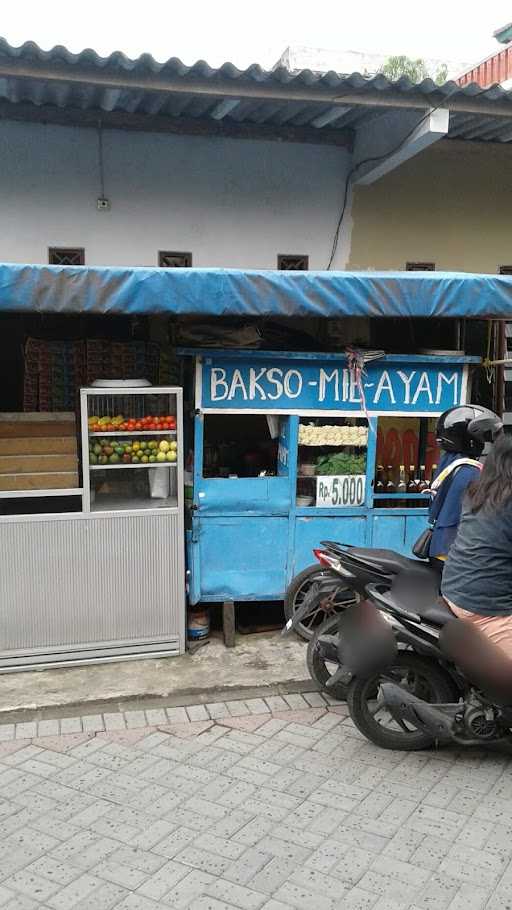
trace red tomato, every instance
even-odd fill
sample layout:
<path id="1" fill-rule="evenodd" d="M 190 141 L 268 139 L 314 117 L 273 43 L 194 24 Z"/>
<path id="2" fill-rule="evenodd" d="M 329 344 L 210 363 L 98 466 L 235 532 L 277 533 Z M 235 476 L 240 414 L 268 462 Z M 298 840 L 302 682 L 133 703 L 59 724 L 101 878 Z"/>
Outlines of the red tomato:
<path id="1" fill-rule="evenodd" d="M 139 430 L 143 428 L 143 425 L 141 421 L 137 421 L 136 423 L 135 421 L 134 428 L 138 430 Z"/>
<path id="2" fill-rule="evenodd" d="M 171 429 L 170 424 L 167 422 L 165 422 L 161 424 L 162 429 L 168 430 Z"/>
<path id="3" fill-rule="evenodd" d="M 176 418 L 172 418 L 169 422 L 171 426 L 172 429 L 176 428 Z"/>
<path id="4" fill-rule="evenodd" d="M 157 424 L 154 423 L 156 422 L 152 422 L 147 425 L 147 426 L 149 430 L 154 430 L 157 428 Z"/>

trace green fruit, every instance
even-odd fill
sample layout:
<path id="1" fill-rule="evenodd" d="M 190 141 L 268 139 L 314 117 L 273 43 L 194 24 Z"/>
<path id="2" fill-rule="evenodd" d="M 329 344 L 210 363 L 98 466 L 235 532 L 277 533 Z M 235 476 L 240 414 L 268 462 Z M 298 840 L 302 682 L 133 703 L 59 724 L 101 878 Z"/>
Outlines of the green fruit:
<path id="1" fill-rule="evenodd" d="M 117 464 L 120 462 L 120 458 L 118 454 L 114 451 L 109 457 L 109 463 L 112 464 Z"/>
<path id="2" fill-rule="evenodd" d="M 166 456 L 165 452 L 161 451 L 159 451 L 156 457 L 157 462 L 161 463 L 166 461 Z"/>
<path id="3" fill-rule="evenodd" d="M 145 464 L 147 464 L 149 461 L 149 456 L 147 455 L 143 455 L 141 459 L 141 462 Z"/>
<path id="4" fill-rule="evenodd" d="M 98 463 L 98 459 L 97 455 L 93 452 L 91 452 L 89 458 L 90 464 L 95 465 Z"/>
<path id="5" fill-rule="evenodd" d="M 149 456 L 149 462 L 152 463 L 156 463 L 156 456 L 153 454 Z"/>
<path id="6" fill-rule="evenodd" d="M 131 458 L 132 464 L 134 464 L 139 463 L 140 461 L 139 457 L 136 455 L 132 455 L 132 460 Z"/>
<path id="7" fill-rule="evenodd" d="M 102 454 L 99 456 L 98 457 L 98 463 L 103 465 L 108 463 L 108 458 L 106 455 Z"/>
<path id="8" fill-rule="evenodd" d="M 124 448 L 121 446 L 116 446 L 115 451 L 116 454 L 120 456 L 122 456 L 124 453 Z"/>
<path id="9" fill-rule="evenodd" d="M 158 448 L 158 442 L 154 440 L 153 440 L 149 442 L 148 447 L 153 450 L 157 448 Z"/>
<path id="10" fill-rule="evenodd" d="M 96 456 L 102 454 L 102 449 L 100 444 L 96 443 L 93 448 L 93 451 Z"/>

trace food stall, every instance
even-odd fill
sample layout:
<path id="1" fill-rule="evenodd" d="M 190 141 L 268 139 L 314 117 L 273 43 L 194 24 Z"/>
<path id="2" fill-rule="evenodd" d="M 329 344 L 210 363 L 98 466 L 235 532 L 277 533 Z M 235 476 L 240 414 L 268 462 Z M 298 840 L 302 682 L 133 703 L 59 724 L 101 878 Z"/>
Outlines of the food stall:
<path id="1" fill-rule="evenodd" d="M 484 357 L 489 320 L 512 314 L 512 278 L 439 273 L 300 272 L 15 265 L 0 265 L 0 670 L 181 653 L 185 645 L 185 539 L 188 552 L 187 580 L 191 602 L 280 599 L 290 578 L 312 560 L 311 548 L 328 536 L 354 543 L 393 546 L 405 553 L 426 520 L 425 488 L 437 458 L 433 429 L 437 415 L 452 404 L 467 400 L 472 359 L 460 353 L 416 353 L 422 347 L 453 346 Z M 213 321 L 223 342 L 197 352 L 197 341 L 180 342 L 189 353 L 177 360 L 176 328 L 205 319 Z M 229 351 L 225 330 L 227 319 L 235 320 L 246 342 L 254 345 L 275 319 L 283 326 L 274 345 Z M 292 352 L 291 330 L 314 322 L 316 353 Z M 359 342 L 361 332 L 371 346 L 410 354 L 387 353 L 361 363 L 344 349 Z M 95 380 L 129 380 L 128 385 L 96 387 Z M 137 377 L 145 377 L 152 386 L 135 387 Z M 185 399 L 185 437 L 182 425 L 182 388 Z"/>
<path id="2" fill-rule="evenodd" d="M 81 480 L 80 484 L 75 413 L 4 413 L 0 415 L 0 596 L 0 668 L 4 670 L 139 657 L 175 655 L 184 652 L 185 601 L 184 590 L 182 436 L 182 389 L 175 387 L 152 386 L 147 382 L 101 382 L 80 391 L 80 422 Z"/>
<path id="3" fill-rule="evenodd" d="M 481 359 L 457 353 L 405 355 L 357 354 L 288 353 L 261 351 L 186 350 L 181 353 L 195 361 L 195 406 L 193 452 L 193 492 L 187 536 L 189 597 L 192 602 L 281 599 L 292 577 L 313 561 L 312 550 L 327 538 L 362 546 L 389 547 L 406 554 L 426 523 L 429 481 L 438 458 L 434 433 L 436 417 L 449 407 L 468 401 L 469 367 Z"/>

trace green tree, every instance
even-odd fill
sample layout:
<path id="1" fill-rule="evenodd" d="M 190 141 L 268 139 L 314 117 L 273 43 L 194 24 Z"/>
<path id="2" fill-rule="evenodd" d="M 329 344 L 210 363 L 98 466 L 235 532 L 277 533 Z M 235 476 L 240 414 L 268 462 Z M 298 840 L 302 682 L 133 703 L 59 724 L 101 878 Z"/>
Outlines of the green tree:
<path id="1" fill-rule="evenodd" d="M 430 76 L 437 84 L 441 84 L 445 82 L 447 77 L 448 69 L 446 63 L 439 66 L 435 73 L 431 75 L 428 70 L 424 60 L 420 58 L 416 59 L 409 58 L 405 55 L 400 55 L 396 56 L 390 56 L 382 66 L 380 72 L 392 81 L 396 81 L 402 76 L 406 76 L 414 83 L 419 83 Z"/>
<path id="2" fill-rule="evenodd" d="M 440 85 L 444 84 L 447 80 L 448 76 L 448 67 L 444 62 L 437 70 L 435 76 L 433 77 L 435 82 Z"/>

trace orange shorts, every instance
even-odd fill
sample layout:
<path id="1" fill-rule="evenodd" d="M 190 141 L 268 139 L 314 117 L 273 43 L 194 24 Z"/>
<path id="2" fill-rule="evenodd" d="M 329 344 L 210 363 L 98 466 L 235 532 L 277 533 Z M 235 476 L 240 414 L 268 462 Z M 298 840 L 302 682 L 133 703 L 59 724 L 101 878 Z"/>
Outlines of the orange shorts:
<path id="1" fill-rule="evenodd" d="M 468 611 L 458 607 L 450 601 L 445 598 L 455 616 L 465 622 L 471 623 L 483 634 L 495 644 L 512 660 L 512 616 L 485 616 Z"/>

